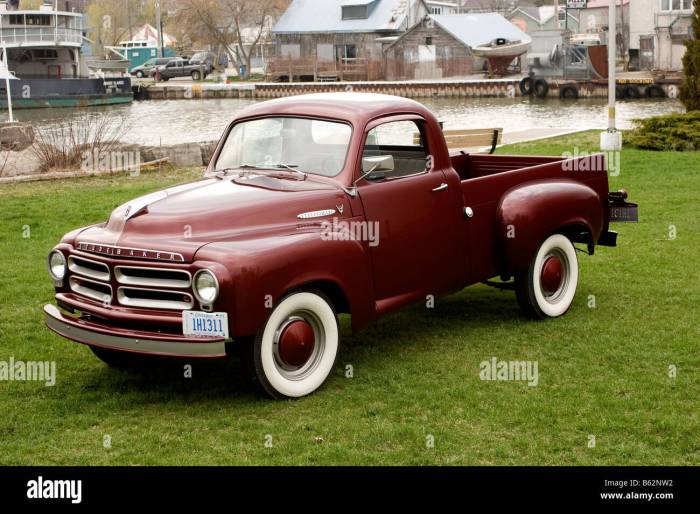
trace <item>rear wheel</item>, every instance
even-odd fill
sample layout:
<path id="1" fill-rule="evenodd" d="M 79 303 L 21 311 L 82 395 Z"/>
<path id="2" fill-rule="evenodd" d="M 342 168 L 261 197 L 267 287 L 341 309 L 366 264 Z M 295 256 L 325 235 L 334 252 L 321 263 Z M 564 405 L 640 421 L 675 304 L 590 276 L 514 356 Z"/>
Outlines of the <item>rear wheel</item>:
<path id="1" fill-rule="evenodd" d="M 282 300 L 273 311 L 265 324 L 258 332 L 254 339 L 245 342 L 246 346 L 243 350 L 244 363 L 252 379 L 262 390 L 275 399 L 297 398 L 313 393 L 324 383 L 334 366 L 339 344 L 339 328 L 336 314 L 330 302 L 323 294 L 313 291 L 304 291 L 291 294 Z"/>
<path id="2" fill-rule="evenodd" d="M 195 81 L 199 81 L 201 78 L 201 73 L 198 71 L 193 71 L 191 74 L 192 79 Z"/>
<path id="3" fill-rule="evenodd" d="M 579 273 L 578 262 L 574 245 L 568 238 L 560 234 L 555 234 L 545 240 L 534 257 L 527 271 L 520 273 L 516 278 L 516 294 L 518 302 L 525 313 L 537 319 L 553 318 L 561 316 L 567 312 L 571 305 L 576 294 Z"/>

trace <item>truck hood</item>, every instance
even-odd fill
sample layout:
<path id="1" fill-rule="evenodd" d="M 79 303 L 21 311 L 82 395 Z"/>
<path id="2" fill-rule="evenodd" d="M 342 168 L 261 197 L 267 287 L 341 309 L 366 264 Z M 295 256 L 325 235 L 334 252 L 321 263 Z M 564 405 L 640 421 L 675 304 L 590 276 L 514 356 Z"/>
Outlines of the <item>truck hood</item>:
<path id="1" fill-rule="evenodd" d="M 89 228 L 79 234 L 75 241 L 76 247 L 89 251 L 109 255 L 191 262 L 199 249 L 208 243 L 263 236 L 290 230 L 310 221 L 318 221 L 325 218 L 304 219 L 301 215 L 318 211 L 328 211 L 326 219 L 350 217 L 350 206 L 342 189 L 312 180 L 293 180 L 260 175 L 219 179 L 215 178 L 174 187 L 138 198 L 120 206 L 113 211 L 107 223 Z"/>

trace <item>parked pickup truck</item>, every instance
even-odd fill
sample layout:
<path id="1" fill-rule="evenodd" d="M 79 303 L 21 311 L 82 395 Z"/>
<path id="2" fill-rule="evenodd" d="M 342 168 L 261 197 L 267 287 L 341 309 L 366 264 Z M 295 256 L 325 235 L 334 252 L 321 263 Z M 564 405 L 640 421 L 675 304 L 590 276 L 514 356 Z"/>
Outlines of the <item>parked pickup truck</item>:
<path id="1" fill-rule="evenodd" d="M 209 73 L 207 65 L 199 62 L 195 63 L 182 59 L 173 59 L 163 66 L 159 66 L 153 71 L 153 75 L 156 80 L 167 81 L 172 78 L 183 77 L 190 77 L 196 81 L 205 79 Z"/>
<path id="2" fill-rule="evenodd" d="M 71 232 L 47 256 L 56 293 L 56 304 L 44 307 L 47 327 L 68 339 L 90 346 L 95 354 L 110 365 L 128 365 L 139 354 L 192 358 L 222 358 L 239 351 L 253 379 L 273 398 L 302 397 L 320 388 L 334 367 L 339 341 L 338 313 L 349 313 L 354 332 L 377 318 L 409 304 L 422 303 L 480 282 L 514 289 L 523 311 L 535 318 L 557 318 L 571 307 L 579 280 L 576 243 L 592 255 L 597 245 L 616 246 L 617 235 L 609 229 L 612 204 L 621 218 L 629 214 L 624 193 L 609 194 L 607 172 L 599 156 L 575 158 L 493 155 L 450 154 L 437 119 L 418 102 L 389 96 L 346 93 L 301 96 L 256 104 L 242 111 L 224 132 L 203 180 L 152 193 L 115 208 L 108 221 Z"/>

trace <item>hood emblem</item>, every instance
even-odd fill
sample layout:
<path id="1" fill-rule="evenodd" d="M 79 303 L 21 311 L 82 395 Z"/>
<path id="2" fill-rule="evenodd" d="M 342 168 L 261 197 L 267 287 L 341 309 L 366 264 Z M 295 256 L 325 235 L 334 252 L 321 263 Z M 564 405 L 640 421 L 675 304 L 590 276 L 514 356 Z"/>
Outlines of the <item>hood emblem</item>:
<path id="1" fill-rule="evenodd" d="M 344 212 L 344 204 L 340 204 L 342 205 L 337 206 L 337 210 L 341 216 Z"/>
<path id="2" fill-rule="evenodd" d="M 297 216 L 300 219 L 310 219 L 323 217 L 330 216 L 336 214 L 336 210 L 332 209 L 328 209 L 326 210 L 314 211 L 302 213 Z"/>

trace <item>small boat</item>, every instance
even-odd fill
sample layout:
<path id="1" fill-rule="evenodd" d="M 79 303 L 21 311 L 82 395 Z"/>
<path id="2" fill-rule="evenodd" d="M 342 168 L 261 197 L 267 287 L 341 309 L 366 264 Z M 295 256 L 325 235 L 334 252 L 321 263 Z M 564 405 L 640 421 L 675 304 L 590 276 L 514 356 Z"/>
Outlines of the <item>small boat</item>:
<path id="1" fill-rule="evenodd" d="M 488 43 L 472 47 L 472 52 L 474 56 L 486 59 L 488 63 L 489 72 L 489 76 L 498 75 L 504 75 L 508 73 L 508 68 L 514 60 L 527 53 L 530 45 L 530 40 L 512 40 L 504 38 L 496 38 Z M 517 69 L 520 68 L 518 63 Z"/>
<path id="2" fill-rule="evenodd" d="M 476 56 L 484 58 L 506 58 L 510 57 L 512 60 L 527 52 L 530 44 L 530 41 L 515 40 L 511 40 L 504 38 L 496 38 L 488 43 L 473 47 L 471 52 Z"/>

